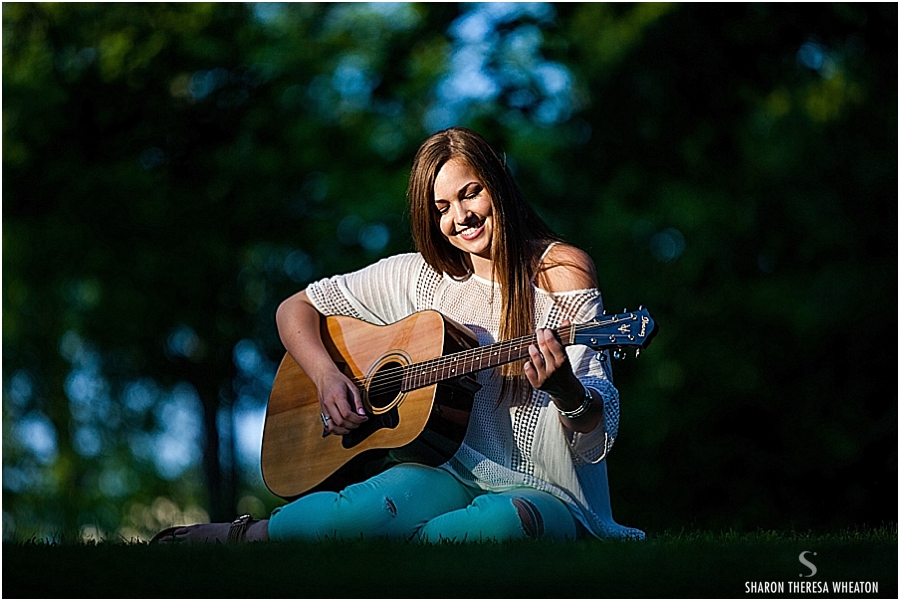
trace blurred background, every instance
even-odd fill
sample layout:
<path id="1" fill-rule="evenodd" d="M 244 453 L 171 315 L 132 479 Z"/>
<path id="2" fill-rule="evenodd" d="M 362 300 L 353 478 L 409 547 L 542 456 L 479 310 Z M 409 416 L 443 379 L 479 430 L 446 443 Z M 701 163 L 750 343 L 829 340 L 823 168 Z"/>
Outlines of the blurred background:
<path id="1" fill-rule="evenodd" d="M 266 399 L 283 351 L 273 322 L 276 304 L 311 281 L 412 249 L 403 197 L 413 152 L 428 134 L 453 124 L 473 127 L 504 152 L 529 201 L 566 239 L 592 253 L 609 310 L 648 306 L 662 328 L 642 357 L 614 364 L 622 401 L 621 431 L 608 465 L 616 520 L 652 532 L 678 528 L 816 529 L 897 523 L 897 4 L 311 3 L 3 4 L 2 532 L 4 540 L 77 538 L 127 541 L 148 537 L 165 525 L 266 514 L 280 503 L 260 480 L 259 451 Z"/>

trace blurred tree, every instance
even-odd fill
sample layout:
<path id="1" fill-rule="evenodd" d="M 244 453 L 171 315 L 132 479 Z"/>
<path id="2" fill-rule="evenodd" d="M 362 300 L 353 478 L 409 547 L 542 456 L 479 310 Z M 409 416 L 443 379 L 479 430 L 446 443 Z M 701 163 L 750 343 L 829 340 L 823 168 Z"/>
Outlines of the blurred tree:
<path id="1" fill-rule="evenodd" d="M 188 383 L 182 402 L 202 407 L 203 475 L 210 497 L 204 498 L 192 471 L 169 470 L 174 478 L 168 486 L 147 478 L 121 488 L 123 494 L 151 499 L 160 495 L 207 505 L 213 519 L 226 519 L 235 511 L 237 478 L 231 412 L 237 396 L 238 368 L 232 354 L 242 339 L 271 356 L 278 345 L 271 316 L 278 301 L 316 275 L 360 263 L 377 254 L 406 247 L 401 212 L 404 181 L 398 163 L 422 132 L 414 117 L 423 110 L 400 93 L 373 93 L 381 79 L 406 80 L 404 65 L 391 59 L 411 47 L 410 62 L 442 46 L 442 39 L 420 31 L 442 31 L 453 14 L 439 7 L 426 15 L 412 6 L 381 9 L 357 5 L 110 5 L 18 4 L 4 6 L 4 301 L 4 372 L 18 378 L 18 402 L 4 402 L 5 415 L 15 423 L 34 424 L 48 439 L 47 469 L 39 470 L 13 437 L 5 436 L 8 474 L 20 474 L 21 485 L 4 487 L 7 508 L 19 507 L 27 490 L 57 502 L 29 504 L 42 520 L 70 530 L 85 524 L 85 511 L 97 509 L 97 480 L 143 456 L 151 474 L 154 453 L 141 431 L 169 432 L 184 415 L 163 411 L 166 392 Z M 425 88 L 440 64 L 420 64 L 408 88 Z M 109 509 L 102 525 L 109 531 L 121 516 Z M 339 231 L 342 250 L 335 253 L 334 232 Z"/>
<path id="2" fill-rule="evenodd" d="M 842 525 L 850 521 L 877 523 L 896 519 L 896 348 L 897 150 L 896 5 L 613 5 L 600 3 L 560 7 L 564 29 L 560 49 L 583 87 L 586 109 L 577 114 L 592 137 L 580 151 L 565 156 L 570 182 L 555 201 L 561 214 L 578 215 L 570 230 L 586 237 L 595 231 L 593 251 L 616 309 L 623 291 L 649 305 L 664 326 L 644 364 L 622 365 L 625 431 L 611 471 L 625 486 L 611 488 L 626 512 L 636 511 L 634 522 L 664 528 L 673 516 L 661 514 L 657 501 L 663 489 L 677 519 L 724 526 Z"/>
<path id="3" fill-rule="evenodd" d="M 432 91 L 447 75 L 452 42 L 444 33 L 459 13 L 453 6 L 334 4 L 171 5 L 167 4 L 97 5 L 18 4 L 4 7 L 4 251 L 4 347 L 5 475 L 4 497 L 12 532 L 41 527 L 71 532 L 90 527 L 109 533 L 125 521 L 143 535 L 173 516 L 171 508 L 206 507 L 212 519 L 230 519 L 241 499 L 233 417 L 243 401 L 263 401 L 280 349 L 272 318 L 277 303 L 315 277 L 354 268 L 385 254 L 410 249 L 403 200 L 408 161 L 427 131 L 425 122 L 456 117 L 441 110 L 443 96 Z M 509 25 L 521 10 L 490 18 Z M 259 474 L 244 477 L 258 495 Z M 494 106 L 475 95 L 485 113 Z M 175 504 L 154 504 L 161 497 Z"/>

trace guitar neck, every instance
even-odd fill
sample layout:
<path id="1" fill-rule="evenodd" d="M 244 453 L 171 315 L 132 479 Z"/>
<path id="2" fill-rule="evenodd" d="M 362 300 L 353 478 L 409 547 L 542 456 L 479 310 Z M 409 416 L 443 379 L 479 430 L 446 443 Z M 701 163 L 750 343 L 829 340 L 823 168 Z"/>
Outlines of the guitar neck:
<path id="1" fill-rule="evenodd" d="M 536 343 L 536 334 L 532 334 L 513 339 L 454 353 L 433 359 L 408 365 L 403 368 L 402 388 L 404 392 L 424 387 L 444 381 L 527 358 L 529 346 Z M 575 326 L 567 325 L 554 330 L 563 345 L 568 346 L 574 342 Z"/>

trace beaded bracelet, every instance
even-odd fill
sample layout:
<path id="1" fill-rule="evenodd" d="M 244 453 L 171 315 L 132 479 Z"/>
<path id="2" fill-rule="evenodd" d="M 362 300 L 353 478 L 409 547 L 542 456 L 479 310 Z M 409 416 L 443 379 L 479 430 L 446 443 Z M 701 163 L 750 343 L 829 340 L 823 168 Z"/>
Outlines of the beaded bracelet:
<path id="1" fill-rule="evenodd" d="M 586 387 L 584 387 L 584 394 L 583 401 L 580 407 L 570 411 L 565 411 L 556 406 L 559 413 L 562 417 L 569 419 L 576 419 L 587 413 L 593 401 L 593 399 L 590 390 Z"/>

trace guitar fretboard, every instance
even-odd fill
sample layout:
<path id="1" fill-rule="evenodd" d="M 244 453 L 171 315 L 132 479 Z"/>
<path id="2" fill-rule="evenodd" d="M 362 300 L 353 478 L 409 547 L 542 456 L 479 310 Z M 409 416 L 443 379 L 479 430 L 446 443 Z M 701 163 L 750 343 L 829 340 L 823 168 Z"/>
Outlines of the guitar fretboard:
<path id="1" fill-rule="evenodd" d="M 404 366 L 401 387 L 404 392 L 422 388 L 439 382 L 527 358 L 529 345 L 536 343 L 536 336 L 533 334 L 459 352 L 433 359 Z M 557 328 L 556 333 L 564 346 L 572 343 L 575 331 L 574 326 L 568 325 Z"/>

